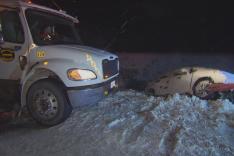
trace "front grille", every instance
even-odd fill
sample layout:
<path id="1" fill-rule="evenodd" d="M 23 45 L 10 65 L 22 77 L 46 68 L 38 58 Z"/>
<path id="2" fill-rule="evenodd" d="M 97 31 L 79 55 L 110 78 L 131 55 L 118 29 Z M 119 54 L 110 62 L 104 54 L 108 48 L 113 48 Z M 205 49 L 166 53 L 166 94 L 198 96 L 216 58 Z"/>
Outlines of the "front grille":
<path id="1" fill-rule="evenodd" d="M 117 58 L 114 60 L 108 60 L 106 59 L 102 61 L 103 73 L 103 78 L 106 79 L 118 73 L 118 60 Z"/>

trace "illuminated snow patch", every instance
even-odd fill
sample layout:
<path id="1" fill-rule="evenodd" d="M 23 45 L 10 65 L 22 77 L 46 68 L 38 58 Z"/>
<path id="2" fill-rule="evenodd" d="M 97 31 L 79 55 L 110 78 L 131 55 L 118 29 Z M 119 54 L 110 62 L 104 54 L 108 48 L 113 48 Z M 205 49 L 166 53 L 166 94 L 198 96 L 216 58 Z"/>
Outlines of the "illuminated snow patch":
<path id="1" fill-rule="evenodd" d="M 95 155 L 110 156 L 117 156 L 121 155 L 126 156 L 132 155 L 136 156 L 149 155 L 178 155 L 182 156 L 193 155 L 199 156 L 208 155 L 234 155 L 234 107 L 232 103 L 227 100 L 208 101 L 198 99 L 200 98 L 176 94 L 172 96 L 164 97 L 149 97 L 142 93 L 131 90 L 127 91 L 122 91 L 108 97 L 96 106 L 84 108 L 74 111 L 71 117 L 61 125 L 45 129 L 37 129 L 33 128 L 17 129 L 6 133 L 0 134 L 0 155 L 8 156 L 29 155 L 35 156 L 44 155 L 60 156 L 65 155 L 74 155 L 91 156 Z"/>

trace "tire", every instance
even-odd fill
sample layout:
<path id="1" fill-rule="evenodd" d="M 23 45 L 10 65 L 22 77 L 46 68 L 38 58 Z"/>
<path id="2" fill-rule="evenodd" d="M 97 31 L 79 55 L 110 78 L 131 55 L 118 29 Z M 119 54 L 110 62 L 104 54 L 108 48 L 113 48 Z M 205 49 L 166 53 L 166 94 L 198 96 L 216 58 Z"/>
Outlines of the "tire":
<path id="1" fill-rule="evenodd" d="M 199 79 L 194 83 L 192 90 L 193 88 L 193 94 L 198 97 L 203 99 L 207 99 L 211 96 L 207 89 L 208 87 L 209 86 L 215 82 L 210 78 L 208 77 L 204 77 Z"/>
<path id="2" fill-rule="evenodd" d="M 29 90 L 27 96 L 27 106 L 30 113 L 34 120 L 35 120 L 40 124 L 46 126 L 53 126 L 58 124 L 64 121 L 68 118 L 72 111 L 72 109 L 71 105 L 67 101 L 65 92 L 63 90 L 63 86 L 57 82 L 55 82 L 51 80 L 43 80 L 34 84 Z"/>

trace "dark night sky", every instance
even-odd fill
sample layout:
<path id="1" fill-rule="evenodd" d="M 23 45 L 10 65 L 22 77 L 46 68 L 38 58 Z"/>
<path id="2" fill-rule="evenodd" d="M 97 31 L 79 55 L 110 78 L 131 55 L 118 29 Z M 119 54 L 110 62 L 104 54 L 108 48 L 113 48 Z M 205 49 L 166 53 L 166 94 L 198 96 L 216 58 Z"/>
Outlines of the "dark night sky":
<path id="1" fill-rule="evenodd" d="M 232 1 L 185 1 L 165 0 L 161 1 L 151 0 L 100 0 L 96 1 L 92 0 L 53 0 L 62 8 L 72 15 L 77 16 L 81 21 L 80 25 L 81 33 L 86 44 L 101 48 L 109 47 L 111 49 L 122 51 L 128 50 L 129 51 L 198 51 L 202 52 L 223 51 L 234 51 L 234 11 Z M 54 7 L 52 0 L 35 0 L 32 2 L 53 7 Z"/>

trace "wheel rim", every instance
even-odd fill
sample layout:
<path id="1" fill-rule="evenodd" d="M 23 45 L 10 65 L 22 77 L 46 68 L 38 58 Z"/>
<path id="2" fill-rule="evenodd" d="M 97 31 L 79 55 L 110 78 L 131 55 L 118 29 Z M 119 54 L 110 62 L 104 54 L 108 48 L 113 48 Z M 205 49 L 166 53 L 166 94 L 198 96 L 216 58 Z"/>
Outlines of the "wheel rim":
<path id="1" fill-rule="evenodd" d="M 41 89 L 36 91 L 33 97 L 33 109 L 36 114 L 42 119 L 46 119 L 46 120 L 54 118 L 57 115 L 58 111 L 58 101 L 55 95 L 50 91 L 45 89 Z"/>
<path id="2" fill-rule="evenodd" d="M 196 97 L 197 96 L 203 98 L 209 95 L 208 88 L 212 83 L 210 80 L 205 80 L 200 82 L 196 85 L 195 90 Z"/>

